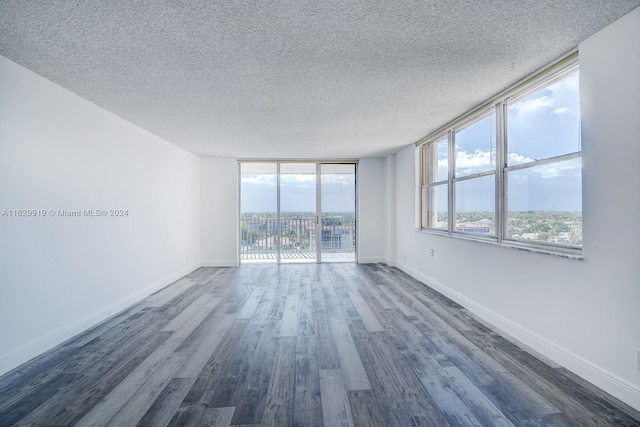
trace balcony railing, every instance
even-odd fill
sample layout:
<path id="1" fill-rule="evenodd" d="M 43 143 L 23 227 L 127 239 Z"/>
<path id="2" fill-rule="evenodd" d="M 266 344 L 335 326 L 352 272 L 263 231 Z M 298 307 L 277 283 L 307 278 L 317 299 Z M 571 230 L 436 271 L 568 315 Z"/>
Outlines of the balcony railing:
<path id="1" fill-rule="evenodd" d="M 355 243 L 356 235 L 354 218 L 328 218 L 322 219 L 322 225 L 319 230 L 313 219 L 305 218 L 281 218 L 281 239 L 278 238 L 277 220 L 272 218 L 246 218 L 241 220 L 242 235 L 241 248 L 241 259 L 245 260 L 256 259 L 276 259 L 279 244 L 282 259 L 311 259 L 315 258 L 317 238 L 320 238 L 322 255 L 327 256 L 342 254 L 349 255 L 355 255 Z"/>

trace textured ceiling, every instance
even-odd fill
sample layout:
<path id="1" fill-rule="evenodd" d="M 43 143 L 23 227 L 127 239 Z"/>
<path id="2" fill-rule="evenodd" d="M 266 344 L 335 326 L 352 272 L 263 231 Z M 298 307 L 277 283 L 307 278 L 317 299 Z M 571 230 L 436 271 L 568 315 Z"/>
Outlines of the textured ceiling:
<path id="1" fill-rule="evenodd" d="M 52 1 L 0 0 L 0 54 L 139 126 L 197 155 L 254 158 L 352 158 L 381 156 L 395 151 L 417 140 L 516 81 L 575 47 L 578 43 L 637 6 L 640 0 L 538 0 L 404 1 L 384 0 L 248 1 L 226 2 L 202 0 Z"/>

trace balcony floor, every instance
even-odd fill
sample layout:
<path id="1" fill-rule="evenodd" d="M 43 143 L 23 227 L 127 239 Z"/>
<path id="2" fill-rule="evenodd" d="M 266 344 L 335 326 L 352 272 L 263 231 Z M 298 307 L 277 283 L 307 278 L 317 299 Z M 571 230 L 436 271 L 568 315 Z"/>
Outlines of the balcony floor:
<path id="1" fill-rule="evenodd" d="M 281 254 L 282 262 L 289 263 L 303 263 L 316 262 L 316 257 L 314 252 L 284 252 Z M 277 253 L 241 253 L 241 263 L 273 263 L 277 261 Z M 322 262 L 355 262 L 355 252 L 323 252 L 321 256 L 322 258 Z"/>

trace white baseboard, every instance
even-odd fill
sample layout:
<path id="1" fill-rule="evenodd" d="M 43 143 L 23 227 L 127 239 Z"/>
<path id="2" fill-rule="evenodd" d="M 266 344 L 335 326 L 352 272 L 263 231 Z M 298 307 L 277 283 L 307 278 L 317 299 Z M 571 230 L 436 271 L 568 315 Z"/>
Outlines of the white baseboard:
<path id="1" fill-rule="evenodd" d="M 375 263 L 385 263 L 387 260 L 383 257 L 359 257 L 357 262 L 362 264 Z"/>
<path id="2" fill-rule="evenodd" d="M 503 332 L 588 381 L 634 408 L 640 411 L 640 387 L 583 358 L 498 314 L 458 292 L 401 262 L 397 261 L 395 266 L 456 302 Z"/>
<path id="3" fill-rule="evenodd" d="M 125 297 L 63 327 L 49 333 L 21 348 L 0 358 L 0 376 L 47 351 L 100 323 L 177 280 L 199 268 L 200 264 L 192 264 L 175 273 L 153 283 Z"/>
<path id="4" fill-rule="evenodd" d="M 389 257 L 384 257 L 384 261 L 382 261 L 388 265 L 388 266 L 395 267 L 396 265 L 396 261 L 393 259 L 387 258 Z"/>
<path id="5" fill-rule="evenodd" d="M 202 260 L 201 265 L 203 267 L 237 267 L 238 265 L 238 261 L 234 259 L 235 260 Z"/>

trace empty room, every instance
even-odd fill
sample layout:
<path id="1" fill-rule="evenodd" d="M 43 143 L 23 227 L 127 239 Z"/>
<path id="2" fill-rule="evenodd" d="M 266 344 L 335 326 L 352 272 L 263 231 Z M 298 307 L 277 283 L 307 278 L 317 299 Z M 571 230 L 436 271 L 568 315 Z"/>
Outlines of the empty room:
<path id="1" fill-rule="evenodd" d="M 48 1 L 0 1 L 0 426 L 640 426 L 640 235 L 636 228 L 640 202 L 640 0 L 444 1 Z"/>

